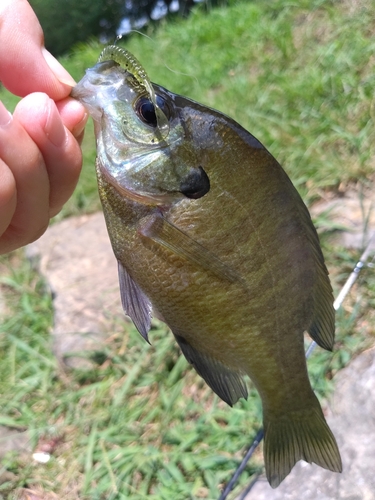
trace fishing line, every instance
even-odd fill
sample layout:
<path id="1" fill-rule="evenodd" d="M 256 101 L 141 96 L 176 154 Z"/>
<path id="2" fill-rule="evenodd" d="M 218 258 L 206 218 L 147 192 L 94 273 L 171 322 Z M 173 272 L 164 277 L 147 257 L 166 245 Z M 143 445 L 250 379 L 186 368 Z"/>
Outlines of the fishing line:
<path id="1" fill-rule="evenodd" d="M 185 73 L 181 71 L 175 70 L 170 67 L 165 63 L 164 64 L 165 68 L 169 70 L 172 73 L 182 76 L 186 76 L 194 80 L 199 86 L 199 81 L 197 77 L 195 75 L 187 73 Z"/>
<path id="2" fill-rule="evenodd" d="M 359 260 L 335 300 L 333 306 L 336 311 L 340 308 L 346 296 L 357 279 L 361 271 L 366 265 L 371 268 L 374 267 L 373 261 L 375 260 L 375 231 L 370 238 L 366 247 Z M 255 437 L 242 461 L 232 476 L 219 498 L 219 500 L 226 500 L 229 494 L 235 486 L 239 477 L 245 469 L 248 462 L 251 458 L 255 450 L 262 440 L 264 436 L 263 428 L 261 428 Z M 240 495 L 237 500 L 245 500 L 246 495 L 249 493 L 258 478 L 258 474 Z M 306 358 L 309 357 L 317 345 L 313 340 L 306 351 Z M 374 252 L 374 256 L 371 263 L 366 263 L 372 252 Z"/>
<path id="3" fill-rule="evenodd" d="M 164 66 L 167 70 L 176 75 L 189 77 L 193 80 L 199 85 L 199 81 L 197 77 L 193 74 L 186 73 L 172 68 L 165 63 L 164 62 Z M 126 35 L 134 33 L 138 34 L 146 38 L 154 44 L 157 44 L 157 41 L 153 38 L 146 34 L 140 31 L 135 29 L 131 29 L 130 31 L 126 33 Z M 122 35 L 117 35 L 115 40 L 113 44 L 116 45 L 125 35 L 120 34 Z"/>
<path id="4" fill-rule="evenodd" d="M 155 41 L 153 38 L 146 34 L 140 31 L 135 29 L 131 29 L 125 34 L 127 35 L 132 33 L 136 33 L 146 38 L 152 42 L 155 43 Z M 115 44 L 122 39 L 125 35 L 123 34 L 119 35 L 117 35 L 114 44 Z"/>

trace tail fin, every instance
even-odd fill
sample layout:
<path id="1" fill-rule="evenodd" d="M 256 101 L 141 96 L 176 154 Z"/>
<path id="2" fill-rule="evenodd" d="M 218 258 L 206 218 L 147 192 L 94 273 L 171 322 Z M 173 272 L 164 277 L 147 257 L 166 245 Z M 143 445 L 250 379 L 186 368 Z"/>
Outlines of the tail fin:
<path id="1" fill-rule="evenodd" d="M 324 418 L 320 406 L 303 410 L 290 412 L 275 420 L 265 421 L 265 432 L 264 453 L 267 478 L 272 488 L 276 488 L 290 472 L 296 462 L 302 459 L 309 463 L 313 462 L 326 469 L 336 472 L 342 472 L 341 457 L 334 437 Z"/>

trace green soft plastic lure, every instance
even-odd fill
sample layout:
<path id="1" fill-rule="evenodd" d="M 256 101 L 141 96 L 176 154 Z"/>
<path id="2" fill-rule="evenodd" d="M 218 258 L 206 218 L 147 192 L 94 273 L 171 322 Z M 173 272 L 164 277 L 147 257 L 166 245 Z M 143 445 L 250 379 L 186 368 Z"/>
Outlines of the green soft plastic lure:
<path id="1" fill-rule="evenodd" d="M 163 136 L 167 134 L 169 130 L 168 120 L 163 112 L 158 105 L 152 84 L 146 72 L 141 64 L 135 56 L 125 49 L 115 45 L 109 45 L 103 49 L 98 59 L 98 63 L 105 61 L 113 61 L 118 64 L 135 78 L 141 87 L 143 87 L 149 95 L 151 101 L 154 105 L 158 128 Z"/>

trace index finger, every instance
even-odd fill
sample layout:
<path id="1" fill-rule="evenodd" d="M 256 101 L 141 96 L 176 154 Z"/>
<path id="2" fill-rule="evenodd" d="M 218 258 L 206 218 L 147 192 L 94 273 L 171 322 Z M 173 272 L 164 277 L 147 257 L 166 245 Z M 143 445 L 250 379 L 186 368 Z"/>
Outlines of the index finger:
<path id="1" fill-rule="evenodd" d="M 71 76 L 60 64 L 44 47 L 44 38 L 41 26 L 32 8 L 26 0 L 0 0 L 0 79 L 6 88 L 11 92 L 22 97 L 33 92 L 43 92 L 56 101 L 67 97 L 75 83 Z"/>

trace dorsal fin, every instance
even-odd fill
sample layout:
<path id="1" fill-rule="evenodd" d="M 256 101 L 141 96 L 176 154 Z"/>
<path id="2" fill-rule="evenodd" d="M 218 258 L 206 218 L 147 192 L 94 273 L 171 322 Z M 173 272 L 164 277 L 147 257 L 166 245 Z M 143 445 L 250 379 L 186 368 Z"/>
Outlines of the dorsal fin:
<path id="1" fill-rule="evenodd" d="M 323 348 L 332 351 L 334 343 L 335 329 L 335 312 L 333 306 L 333 296 L 331 286 L 327 276 L 327 272 L 325 266 L 319 270 L 320 274 L 319 279 L 319 285 L 313 299 L 314 301 L 314 314 L 312 323 L 308 329 L 309 334 L 316 343 Z"/>

